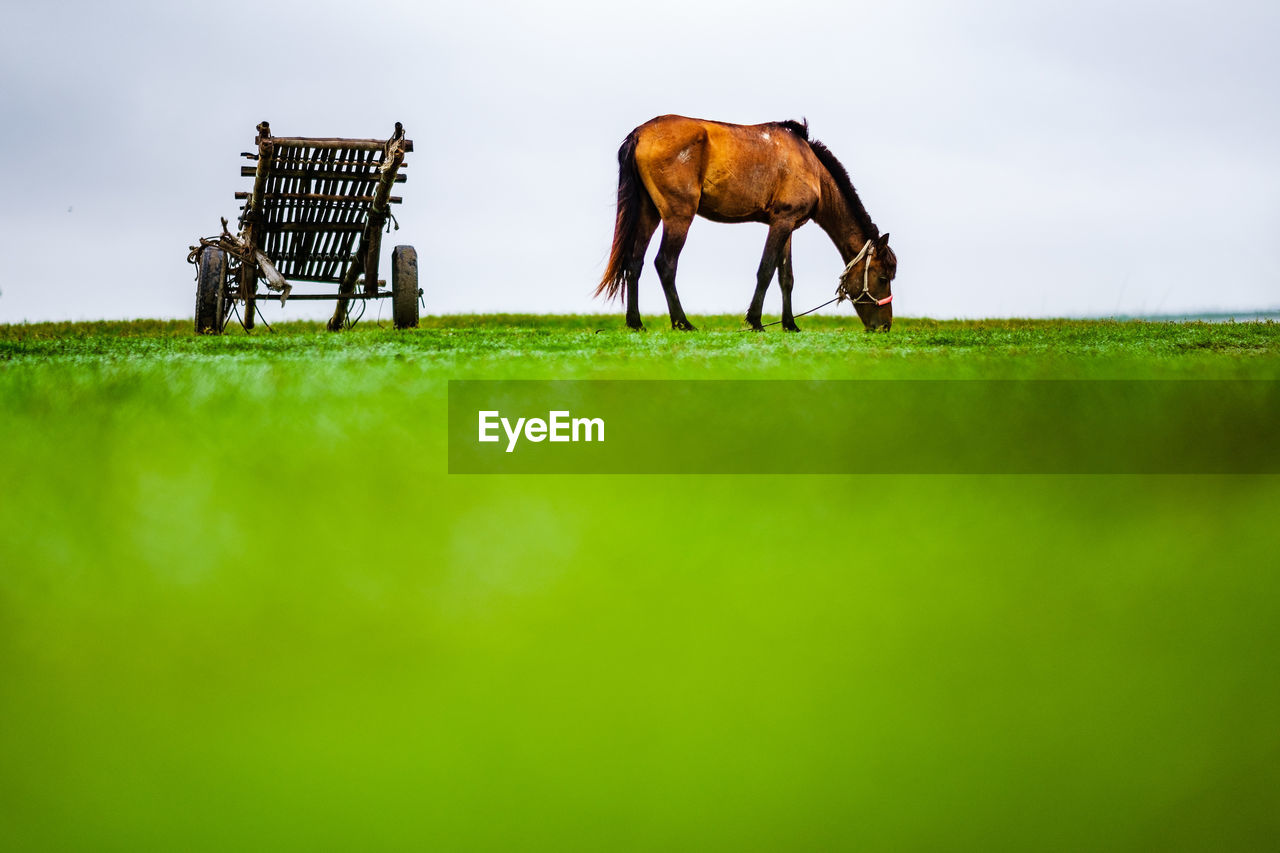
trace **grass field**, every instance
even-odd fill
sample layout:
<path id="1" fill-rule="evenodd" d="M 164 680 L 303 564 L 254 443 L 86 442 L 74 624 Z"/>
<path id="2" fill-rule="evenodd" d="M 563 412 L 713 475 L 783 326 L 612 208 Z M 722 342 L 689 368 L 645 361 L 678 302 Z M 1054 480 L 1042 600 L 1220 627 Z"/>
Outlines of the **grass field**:
<path id="1" fill-rule="evenodd" d="M 803 335 L 741 334 L 735 317 L 693 317 L 704 332 L 622 332 L 619 317 L 432 317 L 408 334 L 367 326 L 332 336 L 307 323 L 198 339 L 184 322 L 0 325 L 0 850 L 432 849 L 451 850 L 1271 850 L 1280 834 L 1280 525 L 1280 477 L 1228 476 L 450 476 L 446 471 L 448 379 L 1280 379 L 1280 325 L 898 320 L 890 335 L 865 335 L 851 319 L 802 318 Z"/>

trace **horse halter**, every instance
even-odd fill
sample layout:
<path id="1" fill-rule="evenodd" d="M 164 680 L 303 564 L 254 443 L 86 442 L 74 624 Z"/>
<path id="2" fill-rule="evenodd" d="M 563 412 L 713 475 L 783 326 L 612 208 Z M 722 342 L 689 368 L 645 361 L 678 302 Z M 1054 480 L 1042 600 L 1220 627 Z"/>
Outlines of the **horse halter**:
<path id="1" fill-rule="evenodd" d="M 841 275 L 839 284 L 836 292 L 841 302 L 846 298 L 850 300 L 852 305 L 863 304 L 882 306 L 892 302 L 892 294 L 878 300 L 869 292 L 869 274 L 871 260 L 875 253 L 875 248 L 873 240 L 867 240 L 858 255 L 847 264 Z M 865 260 L 862 290 L 854 296 L 850 296 L 846 281 L 850 274 L 861 261 Z"/>

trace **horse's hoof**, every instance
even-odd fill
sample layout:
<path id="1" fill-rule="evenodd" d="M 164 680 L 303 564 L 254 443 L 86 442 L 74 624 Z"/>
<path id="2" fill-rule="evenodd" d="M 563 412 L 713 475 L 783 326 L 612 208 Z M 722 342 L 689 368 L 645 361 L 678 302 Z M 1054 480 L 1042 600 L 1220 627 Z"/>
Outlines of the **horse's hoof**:
<path id="1" fill-rule="evenodd" d="M 686 321 L 679 322 L 673 322 L 672 326 L 673 330 L 693 332 L 698 330 L 692 324 Z"/>
<path id="2" fill-rule="evenodd" d="M 784 324 L 783 327 L 784 331 L 789 332 L 793 332 L 797 333 L 801 331 L 799 327 L 796 324 L 792 323 L 790 325 Z"/>

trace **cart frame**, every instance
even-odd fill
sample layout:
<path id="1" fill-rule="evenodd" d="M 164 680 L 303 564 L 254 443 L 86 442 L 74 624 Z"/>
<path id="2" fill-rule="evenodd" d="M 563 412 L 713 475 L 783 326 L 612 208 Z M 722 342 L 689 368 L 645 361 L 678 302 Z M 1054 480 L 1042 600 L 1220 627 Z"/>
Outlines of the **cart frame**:
<path id="1" fill-rule="evenodd" d="M 282 300 L 336 300 L 338 304 L 327 327 L 335 331 L 349 324 L 347 307 L 351 300 L 391 299 L 395 328 L 416 327 L 421 293 L 418 287 L 416 251 L 409 245 L 393 249 L 391 289 L 378 276 L 382 236 L 389 223 L 399 227 L 389 209 L 403 200 L 391 194 L 392 185 L 406 181 L 404 156 L 414 148 L 398 121 L 390 139 L 360 139 L 273 137 L 266 121 L 257 125 L 256 151 L 241 154 L 256 164 L 241 168 L 241 176 L 253 178 L 252 190 L 236 192 L 234 197 L 242 202 L 238 235 L 229 234 L 225 218 L 221 236 L 200 239 L 187 258 L 197 266 L 196 332 L 221 334 L 237 304 L 243 305 L 242 326 L 252 330 L 261 281 Z M 336 285 L 337 292 L 294 292 L 289 281 Z"/>

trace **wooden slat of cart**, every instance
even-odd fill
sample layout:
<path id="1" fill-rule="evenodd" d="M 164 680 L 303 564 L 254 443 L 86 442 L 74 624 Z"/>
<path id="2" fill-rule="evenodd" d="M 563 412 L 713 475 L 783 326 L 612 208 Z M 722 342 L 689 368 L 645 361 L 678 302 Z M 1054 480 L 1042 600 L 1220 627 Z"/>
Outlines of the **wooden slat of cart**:
<path id="1" fill-rule="evenodd" d="M 281 145 L 308 146 L 314 148 L 332 148 L 363 152 L 383 152 L 388 144 L 386 139 L 301 138 L 273 137 L 274 141 Z M 413 152 L 413 144 L 411 140 L 404 140 L 404 150 L 407 154 Z"/>
<path id="2" fill-rule="evenodd" d="M 368 230 L 367 214 L 368 205 L 356 203 L 351 205 L 352 221 L 364 222 L 365 227 L 360 233 L 358 243 L 355 234 L 344 234 L 343 246 L 351 253 L 350 261 L 346 264 L 339 277 L 339 293 L 350 293 L 354 288 L 356 279 L 361 271 L 365 258 L 359 253 L 364 244 L 364 237 Z M 382 149 L 365 150 L 363 162 L 358 172 L 362 177 L 373 173 L 380 158 Z M 347 304 L 346 299 L 339 299 L 339 307 L 336 312 L 345 311 Z M 350 188 L 353 193 L 357 184 L 353 180 Z M 350 250 L 353 245 L 357 247 L 354 251 Z"/>
<path id="3" fill-rule="evenodd" d="M 283 202 L 283 197 L 300 194 L 303 190 L 305 172 L 298 168 L 307 148 L 293 147 L 281 165 L 280 176 L 283 182 L 284 192 L 275 199 L 279 214 L 278 224 L 294 224 L 299 216 L 296 206 Z M 298 272 L 294 258 L 294 239 L 297 235 L 293 232 L 285 231 L 276 231 L 280 242 L 280 255 L 289 266 L 291 274 Z"/>
<path id="4" fill-rule="evenodd" d="M 254 190 L 235 194 L 246 201 L 245 223 L 256 227 L 255 246 L 265 252 L 285 278 L 342 283 L 352 263 L 359 263 L 366 277 L 366 290 L 377 269 L 375 256 L 381 236 L 370 232 L 372 208 L 380 202 L 384 213 L 377 217 L 379 228 L 385 220 L 385 206 L 402 202 L 401 198 L 388 196 L 386 190 L 392 182 L 403 183 L 408 177 L 399 172 L 403 160 L 385 177 L 380 168 L 388 146 L 385 140 L 270 137 L 268 124 L 259 125 L 259 161 L 256 167 L 242 167 L 242 175 L 255 177 Z M 365 256 L 355 258 L 358 239 Z M 403 151 L 413 151 L 412 142 L 404 140 Z"/>
<path id="5" fill-rule="evenodd" d="M 303 230 L 292 230 L 288 233 L 292 243 L 292 257 L 298 274 L 309 274 L 311 262 L 309 257 L 314 239 L 314 233 Z M 305 151 L 305 155 L 302 162 L 305 170 L 309 173 L 305 178 L 300 178 L 299 192 L 304 195 L 314 194 L 316 166 L 323 157 L 323 152 L 333 149 L 317 149 L 308 147 Z M 315 221 L 318 210 L 318 204 L 307 204 L 299 208 L 292 224 L 296 226 Z"/>
<path id="6" fill-rule="evenodd" d="M 330 250 L 335 234 L 335 214 L 338 209 L 337 202 L 327 202 L 317 208 L 317 220 L 324 223 L 327 229 L 319 234 L 313 251 L 312 260 L 308 273 L 313 276 L 322 276 L 325 263 L 325 253 Z M 321 193 L 335 195 L 338 188 L 338 177 L 346 168 L 342 163 L 346 156 L 346 149 L 317 149 L 327 152 L 323 170 L 329 174 L 321 181 L 320 189 Z"/>
<path id="7" fill-rule="evenodd" d="M 363 225 L 357 221 L 358 204 L 350 199 L 355 185 L 353 178 L 364 174 L 364 164 L 370 159 L 371 153 L 350 149 L 345 152 L 346 166 L 336 187 L 339 194 L 349 196 L 346 201 L 335 203 L 335 213 L 331 215 L 335 223 L 346 227 L 340 232 L 335 231 L 330 243 L 331 257 L 340 256 L 340 260 L 332 260 L 322 267 L 320 275 L 332 278 L 340 282 L 347 266 L 350 262 L 350 247 Z"/>
<path id="8" fill-rule="evenodd" d="M 325 204 L 323 211 L 324 220 L 329 226 L 329 231 L 322 235 L 318 248 L 319 257 L 312 271 L 312 275 L 328 280 L 332 278 L 330 259 L 337 248 L 341 233 L 340 222 L 343 205 L 342 201 L 336 199 Z M 344 149 L 334 149 L 337 163 L 332 170 L 332 176 L 321 186 L 325 193 L 340 197 L 345 184 L 342 177 L 352 169 L 348 162 L 351 153 Z"/>
<path id="9" fill-rule="evenodd" d="M 351 201 L 359 205 L 366 205 L 374 203 L 375 196 L 366 195 L 362 196 L 308 192 L 306 193 L 286 193 L 278 194 L 268 193 L 268 198 L 273 200 L 289 202 L 319 202 L 331 203 Z M 396 196 L 389 196 L 386 201 L 390 204 L 399 204 L 403 201 L 402 197 Z M 236 199 L 246 199 L 250 195 L 246 192 L 236 192 Z M 313 204 L 293 204 L 292 207 L 300 207 L 315 208 Z"/>
<path id="10" fill-rule="evenodd" d="M 294 255 L 294 232 L 282 230 L 281 226 L 295 224 L 299 215 L 296 206 L 286 203 L 285 198 L 301 194 L 305 172 L 298 167 L 307 149 L 291 145 L 284 147 L 277 164 L 276 175 L 280 190 L 271 197 L 275 215 L 273 222 L 273 237 L 276 242 L 275 252 L 270 255 L 282 268 L 280 273 L 287 277 L 294 277 L 302 271 L 297 268 Z"/>
<path id="11" fill-rule="evenodd" d="M 322 209 L 323 220 L 329 225 L 329 231 L 322 235 L 318 249 L 316 262 L 310 273 L 318 278 L 332 281 L 332 275 L 326 273 L 326 269 L 332 266 L 330 262 L 340 235 L 337 226 L 343 203 L 338 199 L 326 203 Z M 344 184 L 341 179 L 351 168 L 345 161 L 349 159 L 351 153 L 346 149 L 331 149 L 334 153 L 334 158 L 337 164 L 330 169 L 330 175 L 322 186 L 323 193 L 340 196 Z"/>
<path id="12" fill-rule="evenodd" d="M 295 225 L 300 223 L 303 211 L 300 206 L 288 203 L 286 199 L 288 195 L 304 195 L 310 188 L 310 182 L 306 176 L 306 172 L 302 167 L 310 153 L 310 149 L 304 146 L 294 149 L 293 155 L 285 166 L 286 172 L 286 184 L 291 191 L 284 197 L 278 198 L 283 214 L 281 224 Z M 300 239 L 303 235 L 298 232 L 281 230 L 280 235 L 282 242 L 282 253 L 288 258 L 291 271 L 295 274 L 306 272 L 300 268 L 298 257 Z"/>
<path id="13" fill-rule="evenodd" d="M 310 191 L 310 180 L 302 167 L 310 156 L 310 148 L 304 146 L 297 148 L 287 168 L 296 174 L 289 179 L 289 185 L 293 191 L 290 195 L 302 195 Z M 298 258 L 304 233 L 293 231 L 282 231 L 281 235 L 285 253 L 289 259 L 292 270 L 296 274 L 306 272 Z M 283 207 L 287 213 L 287 218 L 282 221 L 292 225 L 300 224 L 305 210 L 299 206 L 285 203 Z"/>
<path id="14" fill-rule="evenodd" d="M 345 278 L 346 269 L 352 261 L 353 247 L 363 227 L 354 230 L 342 232 L 336 241 L 345 260 L 341 263 L 331 262 L 324 272 L 340 282 Z M 354 163 L 349 173 L 349 177 L 343 186 L 342 192 L 353 197 L 356 186 L 364 186 L 371 165 L 375 158 L 377 150 L 362 150 L 358 163 Z M 362 226 L 366 207 L 363 203 L 350 200 L 344 204 L 342 213 L 338 221 L 345 225 L 358 224 Z"/>
<path id="15" fill-rule="evenodd" d="M 261 212 L 260 219 L 262 232 L 258 247 L 273 259 L 278 257 L 278 233 L 272 227 L 276 216 L 274 196 L 282 191 L 279 174 L 280 160 L 286 147 L 274 140 L 270 143 L 270 150 L 262 154 L 267 160 L 268 177 L 260 195 L 255 189 L 255 201 L 260 207 Z"/>
<path id="16" fill-rule="evenodd" d="M 280 248 L 281 234 L 275 227 L 279 222 L 279 208 L 278 195 L 286 191 L 287 187 L 281 173 L 283 163 L 287 161 L 289 147 L 276 140 L 273 147 L 273 155 L 271 161 L 271 173 L 264 199 L 265 242 L 264 251 L 273 260 L 280 259 Z M 282 264 L 285 268 L 279 272 L 286 276 L 290 273 L 286 264 Z"/>
<path id="17" fill-rule="evenodd" d="M 326 166 L 322 171 L 318 166 L 309 168 L 304 165 L 290 163 L 272 171 L 282 178 L 289 178 L 308 177 L 314 180 L 347 180 L 377 184 L 381 176 L 375 171 L 366 174 L 356 173 L 343 173 Z M 241 167 L 242 177 L 252 177 L 255 173 L 255 167 Z M 394 179 L 395 183 L 403 183 L 407 181 L 407 175 L 398 173 Z M 375 167 L 380 164 L 374 163 Z M 330 151 L 334 149 L 324 149 Z"/>
<path id="18" fill-rule="evenodd" d="M 312 205 L 300 211 L 296 221 L 288 227 L 281 229 L 288 231 L 293 245 L 292 257 L 300 274 L 309 272 L 311 264 L 310 257 L 314 248 L 315 233 L 299 227 L 316 222 L 316 206 Z M 314 174 L 324 160 L 325 152 L 332 149 L 308 149 L 304 161 L 305 167 L 312 173 L 303 183 L 302 188 L 303 192 L 313 192 L 316 188 Z"/>
<path id="19" fill-rule="evenodd" d="M 275 203 L 273 197 L 281 191 L 279 172 L 280 158 L 285 146 L 273 141 L 268 156 L 268 178 L 261 197 L 255 200 L 261 204 L 262 214 L 261 218 L 263 232 L 259 247 L 270 257 L 275 258 L 278 254 L 278 235 L 271 227 L 276 214 L 274 209 Z"/>
<path id="20" fill-rule="evenodd" d="M 317 153 L 317 171 L 323 173 L 331 173 L 335 167 L 334 162 L 340 159 L 343 149 L 319 148 L 314 149 Z M 324 202 L 313 206 L 311 218 L 307 222 L 308 228 L 317 224 L 324 224 L 332 228 L 331 218 L 334 207 L 333 202 Z M 317 234 L 308 242 L 312 252 L 308 260 L 306 272 L 310 277 L 319 275 L 322 262 L 314 256 L 321 250 L 318 244 L 323 241 L 324 234 Z M 332 193 L 334 181 L 330 177 L 320 178 L 320 185 L 315 188 L 323 195 Z"/>

